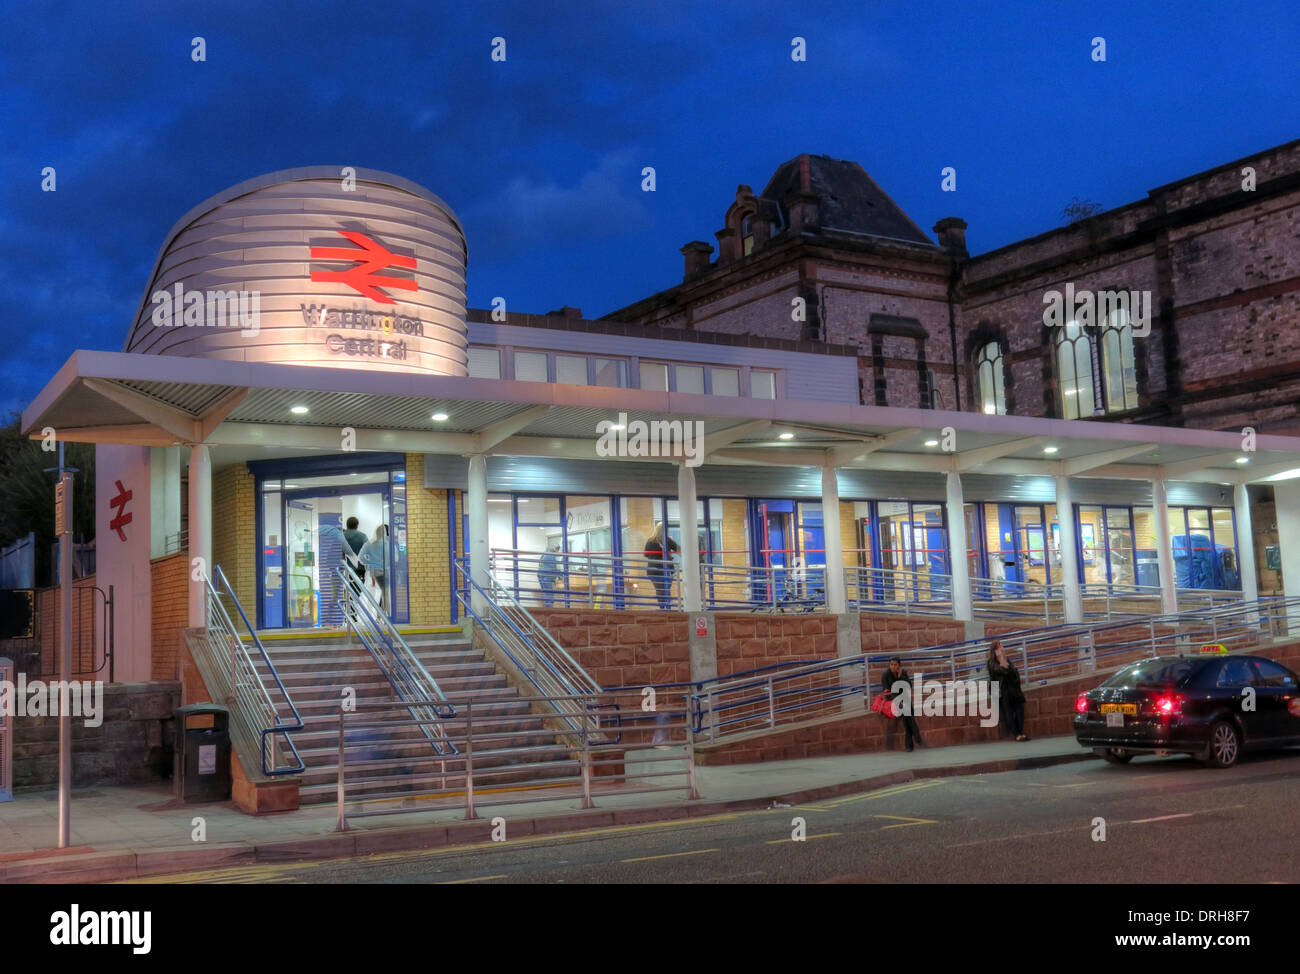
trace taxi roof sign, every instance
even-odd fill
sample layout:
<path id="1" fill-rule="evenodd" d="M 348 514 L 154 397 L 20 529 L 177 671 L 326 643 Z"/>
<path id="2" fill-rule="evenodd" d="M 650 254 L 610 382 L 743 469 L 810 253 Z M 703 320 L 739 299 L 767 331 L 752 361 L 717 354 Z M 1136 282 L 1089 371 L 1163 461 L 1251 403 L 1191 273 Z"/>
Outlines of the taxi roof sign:
<path id="1" fill-rule="evenodd" d="M 1200 649 L 1200 654 L 1227 654 L 1227 648 L 1222 644 L 1203 644 Z"/>

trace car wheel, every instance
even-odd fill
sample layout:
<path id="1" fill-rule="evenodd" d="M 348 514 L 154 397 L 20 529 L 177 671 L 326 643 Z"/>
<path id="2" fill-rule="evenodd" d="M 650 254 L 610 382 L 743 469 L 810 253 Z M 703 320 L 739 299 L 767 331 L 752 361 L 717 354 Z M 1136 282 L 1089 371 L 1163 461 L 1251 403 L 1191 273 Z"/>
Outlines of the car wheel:
<path id="1" fill-rule="evenodd" d="M 1122 749 L 1106 748 L 1103 752 L 1103 758 L 1108 762 L 1114 764 L 1126 764 L 1132 759 L 1133 754 Z"/>
<path id="2" fill-rule="evenodd" d="M 1229 722 L 1220 720 L 1211 727 L 1206 762 L 1211 767 L 1226 768 L 1235 764 L 1240 756 L 1241 742 L 1239 733 Z"/>

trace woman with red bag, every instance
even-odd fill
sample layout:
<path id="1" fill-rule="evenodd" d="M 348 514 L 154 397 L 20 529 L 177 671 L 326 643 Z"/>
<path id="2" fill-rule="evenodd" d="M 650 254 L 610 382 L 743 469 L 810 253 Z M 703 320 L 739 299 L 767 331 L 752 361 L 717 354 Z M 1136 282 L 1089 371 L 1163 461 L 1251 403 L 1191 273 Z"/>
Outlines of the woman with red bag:
<path id="1" fill-rule="evenodd" d="M 916 721 L 912 714 L 911 676 L 903 669 L 900 657 L 894 656 L 891 660 L 883 676 L 881 694 L 873 701 L 872 709 L 896 720 L 901 721 L 904 729 L 906 751 L 912 751 L 914 741 L 917 746 L 924 746 Z M 901 682 L 906 687 L 897 687 Z"/>

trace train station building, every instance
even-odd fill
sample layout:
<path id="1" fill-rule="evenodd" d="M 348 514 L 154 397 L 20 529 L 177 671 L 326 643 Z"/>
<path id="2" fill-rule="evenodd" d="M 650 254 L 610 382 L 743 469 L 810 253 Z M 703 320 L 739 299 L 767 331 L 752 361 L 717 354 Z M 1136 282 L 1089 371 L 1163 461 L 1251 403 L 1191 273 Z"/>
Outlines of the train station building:
<path id="1" fill-rule="evenodd" d="M 1043 331 L 1043 292 L 1057 285 L 1159 292 L 1160 282 L 1122 279 L 1122 250 L 1097 246 L 1089 272 L 1064 279 L 1053 267 L 1088 228 L 1069 228 L 984 259 L 967 257 L 961 220 L 941 221 L 935 244 L 855 164 L 804 155 L 781 167 L 761 194 L 741 186 L 713 245 L 687 243 L 683 284 L 595 321 L 569 307 L 543 316 L 466 308 L 467 243 L 454 211 L 430 191 L 390 173 L 315 167 L 273 173 L 232 187 L 185 213 L 165 239 L 121 352 L 75 351 L 22 416 L 24 433 L 96 444 L 97 584 L 115 586 L 115 679 L 164 680 L 175 676 L 182 629 L 205 625 L 205 571 L 220 566 L 252 628 L 263 632 L 333 630 L 343 621 L 329 582 L 350 520 L 381 549 L 382 571 L 371 576 L 390 618 L 409 632 L 460 624 L 456 558 L 533 606 L 639 611 L 778 608 L 780 603 L 814 604 L 830 614 L 899 602 L 946 602 L 955 621 L 971 621 L 979 603 L 1047 598 L 1073 623 L 1099 595 L 1143 597 L 1168 612 L 1191 590 L 1250 600 L 1300 576 L 1300 476 L 1300 444 L 1286 421 L 1243 434 L 1234 417 L 1175 389 L 1176 300 L 1159 294 L 1149 317 L 1140 300 L 1105 317 Z M 1143 205 L 1093 219 L 1130 222 L 1129 248 L 1152 249 L 1189 230 L 1172 219 L 1148 229 Z M 660 526 L 679 546 L 696 537 L 699 557 L 680 557 L 665 591 L 643 555 Z M 1285 179 L 1246 206 L 1290 206 Z M 1007 318 L 1022 319 L 1030 348 L 1011 348 Z M 1182 394 L 1178 419 L 1156 400 Z M 1193 219 L 1226 223 L 1233 214 L 1221 208 Z M 1186 416 L 1204 413 L 1217 428 L 1197 428 Z M 1201 314 L 1228 313 L 1203 294 Z"/>

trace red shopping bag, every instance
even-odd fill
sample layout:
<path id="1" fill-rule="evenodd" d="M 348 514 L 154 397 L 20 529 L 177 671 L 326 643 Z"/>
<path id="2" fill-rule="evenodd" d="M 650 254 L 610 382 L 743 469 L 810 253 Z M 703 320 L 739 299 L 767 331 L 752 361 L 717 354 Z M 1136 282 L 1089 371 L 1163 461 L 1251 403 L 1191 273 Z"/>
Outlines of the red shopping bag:
<path id="1" fill-rule="evenodd" d="M 888 699 L 882 694 L 878 694 L 873 699 L 871 705 L 872 711 L 879 713 L 884 716 L 889 717 L 898 717 L 893 700 Z"/>

